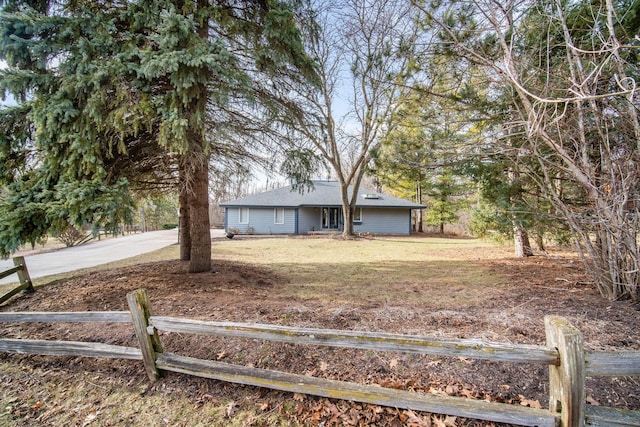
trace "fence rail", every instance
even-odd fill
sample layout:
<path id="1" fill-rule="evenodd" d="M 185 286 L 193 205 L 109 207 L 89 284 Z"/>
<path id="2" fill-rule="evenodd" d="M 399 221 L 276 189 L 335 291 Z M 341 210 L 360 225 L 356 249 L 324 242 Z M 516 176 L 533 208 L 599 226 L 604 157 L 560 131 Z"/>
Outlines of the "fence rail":
<path id="1" fill-rule="evenodd" d="M 640 375 L 640 352 L 597 352 L 584 350 L 580 332 L 561 317 L 545 316 L 546 346 L 512 345 L 476 340 L 447 340 L 395 334 L 318 329 L 246 323 L 203 321 L 153 315 L 148 297 L 144 289 L 127 294 L 130 311 L 45 313 L 41 312 L 0 313 L 0 322 L 132 322 L 140 347 L 134 348 L 97 343 L 10 339 L 0 339 L 0 351 L 16 353 L 118 358 L 143 360 L 147 376 L 154 382 L 165 370 L 230 382 L 326 397 L 526 426 L 640 426 L 640 412 L 585 405 L 584 378 L 588 376 Z M 158 334 L 159 330 L 167 332 L 236 337 L 301 344 L 413 353 L 523 363 L 542 363 L 549 366 L 550 378 L 549 409 L 537 409 L 513 405 L 384 388 L 376 385 L 359 384 L 199 359 L 164 352 Z"/>
<path id="2" fill-rule="evenodd" d="M 202 321 L 169 317 L 150 316 L 149 325 L 161 330 L 169 332 L 249 338 L 291 343 L 385 351 L 389 351 L 481 359 L 507 362 L 560 364 L 557 351 L 542 346 L 526 345 L 508 345 L 477 340 L 444 340 L 415 336 L 383 333 L 305 328 L 260 324 Z"/>
<path id="3" fill-rule="evenodd" d="M 130 311 L 97 311 L 93 312 L 0 312 L 0 322 L 8 323 L 15 322 L 45 322 L 49 323 L 60 322 L 70 322 L 74 323 L 91 322 L 132 323 L 132 317 Z"/>
<path id="4" fill-rule="evenodd" d="M 0 351 L 13 353 L 61 356 L 74 356 L 104 358 L 114 358 L 142 360 L 141 350 L 136 348 L 91 342 L 61 341 L 18 339 L 0 339 Z M 53 323 L 58 322 L 85 323 L 96 323 L 100 322 L 111 323 L 131 323 L 132 317 L 130 311 L 98 311 L 94 312 L 0 312 L 0 323 L 39 322 Z"/>
<path id="5" fill-rule="evenodd" d="M 64 341 L 34 340 L 20 339 L 0 339 L 0 351 L 15 353 L 26 354 L 60 356 L 74 356 L 104 358 L 116 358 L 125 359 L 142 360 L 142 356 L 140 350 L 136 348 L 90 342 Z"/>
<path id="6" fill-rule="evenodd" d="M 22 291 L 28 293 L 34 292 L 33 284 L 29 275 L 24 257 L 13 257 L 14 267 L 0 272 L 0 279 L 7 277 L 13 274 L 18 274 L 19 285 L 4 294 L 0 296 L 0 304 L 2 304 L 13 296 Z"/>
<path id="7" fill-rule="evenodd" d="M 600 351 L 585 351 L 585 365 L 586 376 L 640 376 L 640 352 L 628 351 L 615 352 L 615 353 Z"/>

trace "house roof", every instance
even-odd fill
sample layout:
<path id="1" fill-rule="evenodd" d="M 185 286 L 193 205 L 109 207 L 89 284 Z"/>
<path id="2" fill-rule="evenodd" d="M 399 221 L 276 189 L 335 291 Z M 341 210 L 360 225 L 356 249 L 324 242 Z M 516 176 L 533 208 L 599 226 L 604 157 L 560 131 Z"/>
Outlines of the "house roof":
<path id="1" fill-rule="evenodd" d="M 310 192 L 305 189 L 304 193 L 294 190 L 289 186 L 226 202 L 221 203 L 220 207 L 307 207 L 342 206 L 339 185 L 337 181 L 313 181 L 314 187 Z M 357 207 L 397 208 L 414 209 L 421 209 L 426 206 L 417 203 L 361 188 L 358 193 Z M 349 186 L 349 195 L 352 190 Z"/>

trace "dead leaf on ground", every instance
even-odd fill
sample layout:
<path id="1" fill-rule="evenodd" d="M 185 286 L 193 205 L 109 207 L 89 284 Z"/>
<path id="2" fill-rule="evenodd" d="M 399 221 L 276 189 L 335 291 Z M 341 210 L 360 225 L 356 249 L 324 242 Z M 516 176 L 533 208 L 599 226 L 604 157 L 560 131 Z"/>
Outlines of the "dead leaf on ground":
<path id="1" fill-rule="evenodd" d="M 411 410 L 404 411 L 406 417 L 405 422 L 407 426 L 414 427 L 431 427 L 432 425 L 431 420 L 429 416 L 425 417 L 421 417 Z"/>
<path id="2" fill-rule="evenodd" d="M 97 417 L 97 413 L 93 412 L 90 412 L 85 418 L 84 422 L 81 426 L 85 427 L 92 423 Z"/>
<path id="3" fill-rule="evenodd" d="M 595 406 L 599 406 L 601 405 L 599 401 L 598 401 L 594 398 L 591 396 L 587 396 L 586 401 L 588 403 L 591 405 Z"/>
<path id="4" fill-rule="evenodd" d="M 539 401 L 535 400 L 530 400 L 521 395 L 519 395 L 520 399 L 520 405 L 538 409 L 541 409 L 542 407 Z"/>
<path id="5" fill-rule="evenodd" d="M 441 389 L 430 387 L 428 392 L 431 394 L 441 396 L 447 396 L 447 393 Z"/>
<path id="6" fill-rule="evenodd" d="M 232 418 L 235 413 L 236 409 L 236 402 L 234 401 L 232 401 L 228 403 L 225 408 L 225 416 L 228 418 Z"/>
<path id="7" fill-rule="evenodd" d="M 442 416 L 435 415 L 431 418 L 433 422 L 436 427 L 456 427 L 456 423 L 457 417 L 450 416 L 448 415 L 443 418 L 442 417 Z"/>
<path id="8" fill-rule="evenodd" d="M 474 399 L 475 397 L 471 390 L 464 388 L 461 390 L 461 394 L 465 397 L 470 399 Z"/>

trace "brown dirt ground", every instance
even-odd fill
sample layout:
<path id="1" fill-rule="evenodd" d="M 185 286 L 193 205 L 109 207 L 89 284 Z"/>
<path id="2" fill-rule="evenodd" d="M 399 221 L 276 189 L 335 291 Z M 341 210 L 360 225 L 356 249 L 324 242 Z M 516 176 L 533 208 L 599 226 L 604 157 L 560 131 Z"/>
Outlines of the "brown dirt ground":
<path id="1" fill-rule="evenodd" d="M 148 264 L 72 278 L 56 285 L 39 288 L 36 293 L 20 295 L 1 307 L 2 311 L 76 311 L 127 310 L 125 293 L 140 288 L 147 288 L 155 314 L 189 317 L 195 319 L 279 324 L 323 328 L 365 330 L 415 334 L 417 330 L 439 337 L 479 338 L 503 343 L 544 344 L 543 317 L 548 314 L 564 315 L 582 331 L 587 348 L 599 350 L 640 350 L 638 307 L 626 302 L 613 302 L 602 299 L 589 283 L 578 259 L 568 256 L 537 256 L 526 259 L 515 259 L 504 249 L 473 260 L 507 277 L 510 286 L 507 293 L 493 295 L 490 303 L 460 311 L 452 307 L 414 306 L 409 298 L 404 302 L 339 305 L 282 296 L 278 289 L 288 278 L 277 276 L 266 268 L 214 260 L 217 273 L 188 274 L 184 263 L 173 261 Z M 240 339 L 195 337 L 177 334 L 160 334 L 165 351 L 245 365 L 390 387 L 525 405 L 548 405 L 547 367 L 412 355 L 270 343 Z M 169 373 L 158 382 L 147 385 L 143 393 L 180 394 L 199 402 L 210 399 L 256 405 L 275 410 L 284 401 L 292 402 L 294 410 L 281 414 L 292 422 L 308 425 L 421 425 L 412 417 L 416 416 L 427 425 L 496 425 L 472 420 L 456 420 L 368 405 L 308 397 Z M 59 381 L 88 371 L 96 373 L 96 379 L 120 387 L 139 387 L 146 377 L 141 362 L 65 357 L 45 357 L 0 354 L 0 361 L 58 376 Z M 96 325 L 60 324 L 3 324 L 1 336 L 41 339 L 96 341 L 119 345 L 138 346 L 130 326 L 119 324 Z M 588 378 L 586 394 L 589 403 L 640 410 L 640 379 L 628 377 Z M 41 407 L 15 404 L 11 409 L 14 420 L 23 420 L 25 425 L 56 424 L 55 417 L 43 420 Z M 0 372 L 0 382 L 6 390 L 22 393 L 28 385 Z M 414 285 L 407 285 L 406 294 L 422 291 Z"/>

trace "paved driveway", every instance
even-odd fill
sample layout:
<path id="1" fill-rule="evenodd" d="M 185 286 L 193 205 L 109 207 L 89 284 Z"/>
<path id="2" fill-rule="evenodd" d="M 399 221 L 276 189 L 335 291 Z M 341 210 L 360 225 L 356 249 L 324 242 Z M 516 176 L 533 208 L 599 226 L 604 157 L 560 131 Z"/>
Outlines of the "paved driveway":
<path id="1" fill-rule="evenodd" d="M 93 242 L 83 245 L 25 257 L 30 276 L 34 278 L 71 271 L 78 269 L 90 267 L 132 257 L 141 254 L 149 252 L 178 243 L 178 233 L 177 229 L 141 233 L 129 235 L 111 239 Z M 0 271 L 13 267 L 13 261 L 9 259 L 0 261 Z M 0 284 L 17 282 L 17 275 L 12 275 L 4 279 L 0 280 Z M 214 234 L 220 230 L 213 230 Z"/>

